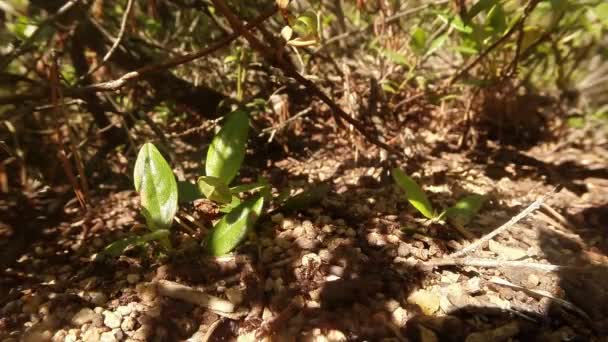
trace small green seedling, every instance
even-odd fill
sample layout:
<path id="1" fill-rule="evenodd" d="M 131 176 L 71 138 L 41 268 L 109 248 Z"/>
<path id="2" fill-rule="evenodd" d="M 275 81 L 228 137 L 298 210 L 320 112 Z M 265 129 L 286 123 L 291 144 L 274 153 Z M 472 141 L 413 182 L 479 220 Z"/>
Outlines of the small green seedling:
<path id="1" fill-rule="evenodd" d="M 441 221 L 445 216 L 454 224 L 462 227 L 467 224 L 472 220 L 482 207 L 485 201 L 485 197 L 477 194 L 468 195 L 458 201 L 451 207 L 438 214 L 435 210 L 422 189 L 413 179 L 405 174 L 402 170 L 396 168 L 392 170 L 393 179 L 396 183 L 406 194 L 407 198 L 411 205 L 419 211 L 425 217 L 433 221 Z"/>
<path id="2" fill-rule="evenodd" d="M 198 177 L 196 184 L 186 181 L 177 182 L 170 166 L 153 144 L 147 143 L 142 146 L 135 164 L 134 177 L 135 190 L 139 192 L 143 216 L 151 233 L 141 236 L 131 236 L 113 243 L 104 250 L 104 255 L 117 256 L 130 246 L 140 246 L 156 240 L 166 249 L 170 249 L 169 231 L 178 208 L 178 203 L 187 203 L 202 198 L 206 198 L 218 204 L 225 215 L 216 223 L 205 241 L 205 249 L 212 255 L 222 255 L 230 252 L 246 239 L 261 215 L 265 204 L 271 198 L 269 183 L 261 178 L 255 183 L 230 186 L 240 170 L 245 156 L 249 127 L 249 112 L 242 110 L 236 110 L 227 115 L 223 125 L 212 141 L 203 162 L 205 175 Z M 290 210 L 312 202 L 317 196 L 315 191 L 312 195 L 308 193 L 295 196 L 283 203 L 280 209 Z M 244 199 L 239 196 L 246 192 L 254 194 Z M 328 190 L 324 187 L 324 193 Z"/>
<path id="3" fill-rule="evenodd" d="M 116 241 L 105 248 L 102 254 L 110 256 L 119 256 L 129 245 L 143 245 L 156 239 L 166 249 L 170 249 L 169 231 L 178 207 L 178 189 L 175 177 L 169 165 L 155 146 L 150 143 L 146 143 L 140 148 L 134 170 L 134 187 L 139 193 L 142 213 L 151 232 L 142 236 L 132 236 Z"/>

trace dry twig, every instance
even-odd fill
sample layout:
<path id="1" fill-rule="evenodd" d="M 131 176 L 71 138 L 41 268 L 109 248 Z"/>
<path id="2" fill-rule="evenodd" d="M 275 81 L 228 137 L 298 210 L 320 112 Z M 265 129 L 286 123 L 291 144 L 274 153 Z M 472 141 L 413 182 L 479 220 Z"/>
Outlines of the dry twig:
<path id="1" fill-rule="evenodd" d="M 131 11 L 133 7 L 134 0 L 128 0 L 122 19 L 120 28 L 119 33 L 111 47 L 104 56 L 101 62 L 84 75 L 80 77 L 79 81 L 83 80 L 87 77 L 91 75 L 104 66 L 118 48 L 123 38 L 126 31 L 127 24 Z"/>
<path id="2" fill-rule="evenodd" d="M 539 208 L 545 200 L 554 194 L 558 189 L 556 188 L 542 196 L 531 204 L 516 216 L 512 218 L 507 222 L 488 234 L 484 236 L 460 251 L 451 254 L 450 257 L 455 258 L 461 257 L 472 252 L 487 242 L 495 236 L 505 231 L 535 210 Z"/>
<path id="3" fill-rule="evenodd" d="M 64 90 L 63 97 L 78 97 L 90 93 L 117 91 L 128 83 L 142 78 L 148 75 L 159 71 L 173 68 L 180 65 L 185 64 L 210 54 L 227 45 L 239 37 L 239 33 L 234 33 L 219 40 L 212 45 L 202 50 L 173 58 L 166 62 L 161 63 L 151 64 L 130 72 L 125 73 L 120 77 L 114 80 L 94 84 L 78 88 L 69 88 Z M 30 94 L 20 94 L 0 97 L 0 105 L 17 103 L 42 99 L 49 95 L 48 88 L 41 92 Z M 277 11 L 273 8 L 263 14 L 246 26 L 249 29 L 257 26 L 270 17 Z"/>
<path id="4" fill-rule="evenodd" d="M 188 286 L 183 285 L 178 283 L 165 280 L 160 280 L 155 283 L 159 294 L 167 297 L 184 301 L 201 306 L 205 307 L 215 312 L 228 313 L 232 313 L 236 310 L 234 304 L 229 301 L 207 294 Z"/>

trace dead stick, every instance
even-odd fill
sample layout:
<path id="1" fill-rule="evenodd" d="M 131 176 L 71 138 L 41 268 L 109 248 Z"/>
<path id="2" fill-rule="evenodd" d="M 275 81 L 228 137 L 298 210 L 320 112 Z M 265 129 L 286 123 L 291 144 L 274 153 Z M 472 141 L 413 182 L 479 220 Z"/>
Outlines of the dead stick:
<path id="1" fill-rule="evenodd" d="M 529 269 L 547 272 L 553 272 L 562 271 L 568 269 L 575 269 L 578 267 L 556 265 L 522 261 L 502 260 L 482 258 L 453 258 L 449 257 L 447 258 L 431 260 L 427 262 L 423 262 L 420 264 L 424 267 L 431 268 L 446 266 L 467 266 L 487 268 L 503 268 L 507 267 Z"/>
<path id="2" fill-rule="evenodd" d="M 194 288 L 177 283 L 165 280 L 160 280 L 156 282 L 156 287 L 160 295 L 202 306 L 217 312 L 232 313 L 235 309 L 234 304 L 229 301 L 207 294 Z"/>
<path id="3" fill-rule="evenodd" d="M 542 196 L 531 204 L 521 212 L 517 215 L 493 231 L 479 239 L 465 248 L 460 251 L 454 253 L 449 256 L 452 258 L 456 258 L 461 257 L 475 250 L 491 239 L 495 236 L 505 231 L 535 210 L 539 208 L 544 201 L 551 196 L 556 192 L 558 188 L 554 188 L 553 190 Z"/>

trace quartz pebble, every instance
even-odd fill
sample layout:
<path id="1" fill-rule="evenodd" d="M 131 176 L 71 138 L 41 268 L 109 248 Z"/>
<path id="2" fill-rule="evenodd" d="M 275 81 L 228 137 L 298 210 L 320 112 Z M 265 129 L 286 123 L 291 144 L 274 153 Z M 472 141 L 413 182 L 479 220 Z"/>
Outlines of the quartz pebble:
<path id="1" fill-rule="evenodd" d="M 112 329 L 120 327 L 122 318 L 118 313 L 110 311 L 106 311 L 105 313 L 104 311 L 104 325 Z"/>

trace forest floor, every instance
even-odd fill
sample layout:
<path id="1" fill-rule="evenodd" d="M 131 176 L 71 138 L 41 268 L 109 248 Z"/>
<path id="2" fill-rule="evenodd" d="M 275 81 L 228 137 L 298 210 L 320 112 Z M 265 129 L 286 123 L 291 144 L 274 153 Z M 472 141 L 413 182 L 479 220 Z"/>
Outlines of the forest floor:
<path id="1" fill-rule="evenodd" d="M 269 151 L 247 156 L 243 179 L 266 176 L 276 190 L 305 188 L 322 182 L 331 188 L 319 201 L 297 212 L 276 212 L 259 221 L 256 237 L 239 248 L 235 254 L 219 258 L 205 256 L 199 245 L 217 212 L 204 201 L 181 208 L 173 239 L 178 251 L 170 257 L 156 255 L 155 249 L 132 249 L 116 260 L 96 261 L 95 257 L 107 244 L 128 233 L 145 232 L 136 193 L 110 179 L 97 185 L 90 200 L 93 204 L 84 215 L 75 200 L 68 201 L 72 189 L 51 189 L 49 193 L 5 199 L 1 204 L 8 217 L 1 228 L 2 249 L 17 260 L 0 274 L 0 341 L 218 341 L 236 338 L 240 341 L 505 341 L 603 341 L 608 335 L 608 155 L 605 142 L 571 133 L 554 142 L 545 142 L 524 151 L 488 143 L 485 149 L 471 151 L 454 149 L 440 136 L 424 130 L 409 147 L 425 157 L 408 160 L 384 159 L 376 147 L 356 148 L 360 143 L 324 132 L 312 134 L 301 152 L 285 154 Z M 409 204 L 388 173 L 393 166 L 401 166 L 419 180 L 436 208 L 447 207 L 467 193 L 485 193 L 489 200 L 467 228 L 473 239 L 467 240 L 449 224 L 425 221 Z M 537 210 L 470 254 L 469 260 L 484 258 L 486 265 L 436 266 L 438 262 L 500 226 L 560 184 L 561 188 Z M 221 298 L 215 305 L 234 305 L 231 313 L 193 304 L 209 295 Z M 537 264 L 559 266 L 549 273 Z"/>

